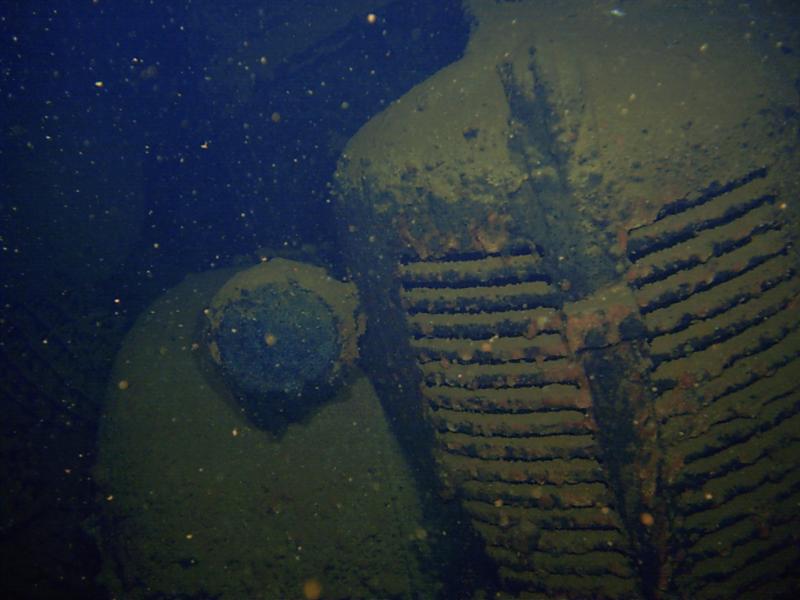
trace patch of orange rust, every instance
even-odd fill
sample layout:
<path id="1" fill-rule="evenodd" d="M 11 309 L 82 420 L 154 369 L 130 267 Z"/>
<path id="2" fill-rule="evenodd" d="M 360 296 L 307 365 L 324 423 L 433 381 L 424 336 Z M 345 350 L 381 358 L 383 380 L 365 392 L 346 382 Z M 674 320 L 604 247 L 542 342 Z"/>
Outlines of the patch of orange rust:
<path id="1" fill-rule="evenodd" d="M 542 363 L 542 369 L 545 381 L 574 381 L 583 371 L 578 363 L 568 362 L 567 363 L 555 364 Z"/>
<path id="2" fill-rule="evenodd" d="M 633 312 L 633 307 L 627 304 L 618 303 L 610 306 L 610 308 L 606 309 L 606 313 L 612 322 L 616 324 L 620 323 Z"/>
<path id="3" fill-rule="evenodd" d="M 357 331 L 359 336 L 366 332 L 368 321 L 368 316 L 364 313 L 360 313 L 357 318 Z"/>
<path id="4" fill-rule="evenodd" d="M 475 352 L 471 348 L 467 348 L 459 351 L 459 357 L 462 361 L 467 362 L 471 361 Z"/>
<path id="5" fill-rule="evenodd" d="M 516 471 L 511 474 L 510 478 L 512 481 L 519 482 L 524 482 L 528 481 L 528 478 L 524 471 Z"/>
<path id="6" fill-rule="evenodd" d="M 459 240 L 455 235 L 451 235 L 446 237 L 443 242 L 443 246 L 447 252 L 451 252 L 460 249 L 461 245 Z"/>
<path id="7" fill-rule="evenodd" d="M 439 238 L 439 233 L 431 223 L 426 226 L 419 225 L 417 228 L 425 233 L 421 235 L 415 235 L 411 230 L 411 225 L 417 225 L 416 217 L 409 222 L 407 218 L 404 214 L 398 214 L 393 220 L 395 228 L 400 238 L 406 245 L 414 250 L 421 260 L 425 260 L 433 255 L 435 251 L 431 246 L 434 239 Z"/>
<path id="8" fill-rule="evenodd" d="M 677 454 L 672 455 L 668 455 L 664 468 L 663 478 L 669 483 L 673 483 L 676 475 L 683 469 L 685 464 L 684 459 L 681 455 Z"/>
<path id="9" fill-rule="evenodd" d="M 585 337 L 592 331 L 597 331 L 606 326 L 606 320 L 600 311 L 589 311 L 581 314 L 570 315 L 567 321 L 566 331 L 566 335 L 571 351 L 576 352 L 584 348 Z"/>
<path id="10" fill-rule="evenodd" d="M 476 249 L 489 254 L 496 254 L 502 251 L 509 241 L 509 234 L 507 230 L 507 225 L 511 219 L 510 215 L 501 215 L 495 211 L 491 211 L 487 214 L 485 224 L 476 223 L 474 220 L 470 222 L 469 229 L 472 245 Z"/>
<path id="11" fill-rule="evenodd" d="M 575 428 L 575 431 L 580 431 L 597 432 L 599 428 L 595 420 L 591 416 L 587 414 L 581 419 L 577 419 L 573 424 Z"/>
<path id="12" fill-rule="evenodd" d="M 616 236 L 616 243 L 617 247 L 621 254 L 626 253 L 629 239 L 629 233 L 626 227 L 622 226 L 617 229 Z"/>
<path id="13" fill-rule="evenodd" d="M 427 337 L 430 337 L 434 330 L 433 325 L 428 321 L 423 321 L 419 323 L 419 329 L 422 334 Z"/>
<path id="14" fill-rule="evenodd" d="M 800 308 L 800 295 L 795 295 L 787 304 L 785 309 L 790 311 L 793 310 Z"/>
<path id="15" fill-rule="evenodd" d="M 580 393 L 576 399 L 575 406 L 577 408 L 590 408 L 592 405 L 592 399 L 587 386 L 581 386 Z"/>
<path id="16" fill-rule="evenodd" d="M 687 371 L 681 374 L 678 378 L 677 384 L 680 389 L 690 389 L 694 388 L 697 384 L 697 378 L 695 374 Z"/>
<path id="17" fill-rule="evenodd" d="M 676 415 L 693 414 L 697 412 L 697 408 L 696 401 L 688 396 L 685 391 L 675 388 L 662 396 L 661 401 L 656 405 L 657 409 L 656 414 L 657 418 L 668 418 Z"/>
<path id="18" fill-rule="evenodd" d="M 411 233 L 405 220 L 402 216 L 398 216 L 395 220 L 395 228 L 401 240 L 408 246 L 415 249 L 416 240 Z M 423 260 L 427 257 L 420 256 Z M 419 256 L 419 251 L 416 252 Z"/>
<path id="19" fill-rule="evenodd" d="M 625 277 L 626 282 L 630 283 L 642 278 L 646 278 L 652 274 L 654 270 L 652 265 L 634 265 L 626 272 Z"/>

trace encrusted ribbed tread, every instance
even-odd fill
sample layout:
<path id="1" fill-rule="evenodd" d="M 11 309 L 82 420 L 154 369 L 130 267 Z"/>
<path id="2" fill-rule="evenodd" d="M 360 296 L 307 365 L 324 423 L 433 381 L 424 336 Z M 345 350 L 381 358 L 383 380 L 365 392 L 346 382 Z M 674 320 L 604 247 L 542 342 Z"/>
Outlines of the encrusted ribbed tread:
<path id="1" fill-rule="evenodd" d="M 741 358 L 725 371 L 725 377 L 719 377 L 700 383 L 688 378 L 684 381 L 679 381 L 677 386 L 660 395 L 655 401 L 656 414 L 662 419 L 684 414 L 696 413 L 701 407 L 710 405 L 716 399 L 749 385 L 757 380 L 767 376 L 791 362 L 800 354 L 800 337 L 797 329 L 770 346 L 763 348 L 757 353 Z"/>
<path id="2" fill-rule="evenodd" d="M 665 383 L 669 385 L 677 383 L 681 377 L 690 378 L 695 382 L 719 377 L 738 360 L 744 357 L 753 355 L 766 346 L 771 346 L 783 339 L 790 333 L 797 332 L 800 325 L 800 306 L 787 306 L 784 310 L 777 312 L 739 333 L 701 351 L 689 352 L 686 356 L 661 363 L 651 374 L 652 381 L 658 385 Z"/>
<path id="3" fill-rule="evenodd" d="M 565 572 L 579 572 L 571 561 L 577 555 L 607 551 L 614 548 L 625 549 L 629 546 L 625 534 L 616 528 L 598 529 L 594 528 L 580 529 L 556 528 L 558 529 L 541 529 L 537 531 L 537 548 L 530 558 L 530 563 L 537 564 L 537 554 L 540 561 L 546 560 L 546 556 L 566 556 L 562 566 Z M 488 545 L 516 550 L 527 550 L 528 548 L 524 538 L 520 539 L 517 531 L 512 526 L 506 510 L 498 509 L 493 522 L 489 522 L 479 519 L 474 519 L 475 528 L 488 540 Z M 530 529 L 535 529 L 535 525 L 531 522 Z"/>
<path id="4" fill-rule="evenodd" d="M 439 453 L 436 458 L 441 465 L 445 474 L 450 480 L 464 482 L 471 480 L 490 482 L 527 483 L 558 486 L 569 484 L 605 482 L 605 476 L 601 466 L 596 459 L 582 457 L 571 459 L 552 458 L 535 461 L 508 461 L 500 459 L 488 460 L 477 457 L 447 453 Z"/>
<path id="5" fill-rule="evenodd" d="M 800 433 L 795 440 L 788 440 L 784 437 L 778 437 L 772 447 L 768 446 L 760 452 L 755 452 L 751 460 L 738 454 L 736 463 L 730 457 L 730 462 L 736 464 L 719 475 L 715 473 L 708 479 L 703 482 L 701 488 L 690 488 L 676 496 L 676 500 L 683 508 L 686 515 L 724 504 L 742 493 L 756 489 L 769 480 L 775 481 L 782 478 L 794 468 L 793 461 L 800 442 Z"/>
<path id="6" fill-rule="evenodd" d="M 739 574 L 727 582 L 727 589 L 723 585 L 717 586 L 722 589 L 718 596 L 728 598 L 732 597 L 733 593 L 741 593 L 742 597 L 759 598 L 771 598 L 789 600 L 795 598 L 800 587 L 800 574 L 797 570 L 797 565 L 800 561 L 800 548 L 794 546 L 780 551 L 773 556 L 764 557 L 753 563 L 747 573 Z"/>
<path id="7" fill-rule="evenodd" d="M 537 307 L 552 307 L 556 305 L 556 292 L 552 285 L 543 281 L 534 281 L 493 286 L 454 288 L 421 288 L 403 289 L 401 296 L 410 314 L 421 312 L 432 313 L 477 313 L 487 311 L 504 311 Z"/>
<path id="8" fill-rule="evenodd" d="M 771 509 L 736 521 L 731 524 L 701 538 L 700 542 L 689 546 L 686 555 L 687 559 L 681 570 L 694 579 L 711 579 L 712 587 L 728 580 L 738 586 L 747 585 L 743 579 L 755 583 L 761 578 L 765 560 L 769 562 L 769 557 L 781 554 L 784 547 L 797 547 L 795 538 L 796 518 L 784 508 L 792 503 L 796 506 L 798 498 L 793 496 L 789 501 L 783 499 L 778 507 L 779 514 L 777 518 Z M 745 572 L 744 578 L 740 576 L 739 571 Z"/>
<path id="9" fill-rule="evenodd" d="M 764 573 L 779 575 L 797 563 L 798 501 L 800 497 L 800 382 L 795 375 L 800 367 L 800 264 L 793 246 L 796 230 L 786 225 L 785 203 L 779 202 L 764 168 L 722 186 L 716 186 L 666 206 L 656 221 L 628 234 L 627 249 L 632 265 L 625 277 L 644 322 L 648 369 L 642 384 L 649 386 L 658 425 L 660 499 L 670 518 L 663 524 L 670 538 L 660 551 L 674 554 L 670 568 L 676 597 L 709 598 L 748 597 L 747 590 L 767 589 Z M 786 558 L 784 563 L 770 563 L 771 556 Z"/>
<path id="10" fill-rule="evenodd" d="M 711 289 L 720 283 L 733 279 L 760 267 L 771 258 L 782 255 L 786 250 L 791 238 L 781 229 L 773 229 L 753 237 L 748 244 L 738 247 L 727 253 L 689 269 L 678 271 L 668 276 L 638 288 L 635 295 L 642 312 L 646 314 L 682 301 L 700 292 Z"/>
<path id="11" fill-rule="evenodd" d="M 596 555 L 589 555 L 584 559 L 596 565 L 605 565 L 606 569 L 602 575 L 598 574 L 595 566 L 588 574 L 581 571 L 579 567 L 562 574 L 536 569 L 526 570 L 501 566 L 499 570 L 500 578 L 513 586 L 523 587 L 527 590 L 538 591 L 547 594 L 546 598 L 569 598 L 616 599 L 622 600 L 640 598 L 639 585 L 629 565 L 629 557 L 621 553 L 608 552 L 604 554 L 602 563 Z M 496 550 L 489 548 L 488 552 L 500 565 L 507 564 L 520 555 L 506 550 Z M 562 561 L 559 568 L 563 571 L 566 567 Z M 584 562 L 577 558 L 577 563 Z M 536 562 L 533 556 L 530 561 Z"/>
<path id="12" fill-rule="evenodd" d="M 703 579 L 712 581 L 714 586 L 718 586 L 722 581 L 738 574 L 739 579 L 743 579 L 742 574 L 747 573 L 746 577 L 750 579 L 759 574 L 752 572 L 751 565 L 758 561 L 774 555 L 779 551 L 795 545 L 792 535 L 784 531 L 767 539 L 752 538 L 748 543 L 737 546 L 725 551 L 724 556 L 711 557 L 701 560 L 694 564 L 691 573 L 693 578 L 702 580 Z"/>
<path id="13" fill-rule="evenodd" d="M 771 199 L 766 170 L 760 170 L 749 174 L 725 186 L 704 190 L 694 197 L 679 200 L 661 210 L 663 215 L 653 224 L 634 230 L 629 234 L 628 249 L 629 257 L 635 262 L 661 249 L 682 244 L 700 232 L 729 222 L 760 206 Z"/>
<path id="14" fill-rule="evenodd" d="M 602 537 L 604 542 L 608 540 L 608 532 L 613 532 L 618 543 L 626 545 L 625 540 L 618 537 L 622 529 L 622 524 L 610 510 L 602 511 L 600 507 L 580 508 L 560 508 L 542 509 L 536 506 L 516 506 L 497 503 L 489 503 L 467 500 L 463 504 L 468 513 L 490 533 L 490 545 L 511 545 L 521 539 L 525 540 L 535 530 L 540 535 L 547 531 L 550 536 L 549 548 L 540 544 L 540 550 L 552 550 L 554 536 L 560 531 L 577 531 L 592 532 L 595 538 Z M 587 546 L 583 552 L 595 549 L 596 544 L 589 545 L 587 534 Z M 571 550 L 578 554 L 578 549 L 573 547 Z M 527 546 L 527 541 L 521 542 Z"/>
<path id="15" fill-rule="evenodd" d="M 581 458 L 597 456 L 597 441 L 593 435 L 564 435 L 558 434 L 537 436 L 528 438 L 488 438 L 459 433 L 439 433 L 435 436 L 441 448 L 447 452 L 484 459 L 537 460 L 556 458 Z"/>
<path id="16" fill-rule="evenodd" d="M 577 483 L 569 483 L 560 485 L 521 483 L 510 485 L 506 482 L 494 481 L 489 482 L 477 481 L 467 481 L 462 488 L 464 497 L 497 506 L 526 507 L 532 509 L 525 513 L 525 518 L 540 522 L 542 527 L 558 528 L 562 520 L 575 521 L 569 528 L 587 528 L 593 523 L 603 524 L 608 527 L 617 527 L 621 524 L 615 513 L 604 509 L 614 502 L 612 490 L 603 482 Z"/>
<path id="17" fill-rule="evenodd" d="M 730 577 L 710 582 L 698 598 L 716 598 L 725 599 L 738 597 L 743 598 L 772 598 L 788 600 L 797 597 L 797 591 L 800 587 L 800 579 L 795 568 L 800 561 L 800 546 L 795 542 L 782 547 L 775 548 L 768 545 L 760 551 L 759 556 L 751 558 L 747 563 L 747 568 L 729 570 Z"/>
<path id="18" fill-rule="evenodd" d="M 425 381 L 430 385 L 444 385 L 474 389 L 492 387 L 542 386 L 553 383 L 572 383 L 578 381 L 582 374 L 581 368 L 570 359 L 556 359 L 542 362 L 512 362 L 496 364 L 474 364 L 464 365 L 456 363 L 444 363 L 440 361 L 428 362 L 420 365 Z"/>
<path id="19" fill-rule="evenodd" d="M 435 408 L 444 408 L 452 410 L 491 413 L 524 413 L 543 410 L 574 409 L 588 409 L 591 405 L 591 400 L 587 389 L 568 383 L 566 384 L 552 384 L 540 387 L 501 388 L 469 389 L 441 386 L 423 387 L 423 394 Z"/>
<path id="20" fill-rule="evenodd" d="M 509 415 L 493 413 L 486 414 L 451 411 L 442 409 L 434 411 L 430 417 L 435 428 L 441 432 L 446 431 L 464 433 L 475 436 L 488 437 L 530 437 L 563 433 L 570 434 L 591 432 L 595 430 L 595 423 L 585 412 L 575 411 L 555 411 Z"/>
<path id="21" fill-rule="evenodd" d="M 537 552 L 529 553 L 521 552 L 512 557 L 507 553 L 515 551 L 501 545 L 490 547 L 489 552 L 503 557 L 507 563 L 512 564 L 521 571 L 526 570 L 542 573 L 543 576 L 552 575 L 569 575 L 576 576 L 583 575 L 631 577 L 633 574 L 628 566 L 628 558 L 626 553 L 616 551 L 612 548 L 582 552 L 573 552 L 566 561 L 563 555 Z"/>
<path id="22" fill-rule="evenodd" d="M 461 260 L 416 262 L 400 265 L 399 272 L 405 287 L 454 286 L 476 285 L 487 283 L 496 286 L 498 282 L 515 281 L 526 281 L 542 279 L 541 259 L 536 253 L 506 256 L 486 256 L 471 260 Z"/>
<path id="23" fill-rule="evenodd" d="M 682 244 L 678 249 L 671 247 L 660 250 L 638 260 L 627 274 L 627 280 L 635 287 L 640 287 L 646 283 L 655 279 L 662 279 L 677 271 L 692 267 L 698 264 L 707 263 L 710 259 L 738 246 L 744 245 L 754 236 L 776 226 L 779 222 L 780 213 L 772 203 L 765 203 L 754 209 L 742 218 L 725 224 L 696 236 Z"/>
<path id="24" fill-rule="evenodd" d="M 720 424 L 729 423 L 737 419 L 762 419 L 761 412 L 766 405 L 794 390 L 797 390 L 799 384 L 792 379 L 800 365 L 796 361 L 792 361 L 775 370 L 771 376 L 757 379 L 746 386 L 714 399 L 712 403 L 706 404 L 700 419 L 693 412 L 686 415 L 675 416 L 662 426 L 660 433 L 663 441 L 670 444 L 685 441 L 705 434 L 709 428 Z"/>
<path id="25" fill-rule="evenodd" d="M 769 258 L 755 268 L 740 274 L 734 278 L 725 280 L 701 292 L 673 304 L 646 314 L 644 319 L 651 336 L 679 330 L 696 320 L 715 316 L 740 302 L 759 297 L 762 293 L 792 277 L 794 273 L 791 263 L 786 256 L 779 254 Z"/>
<path id="26" fill-rule="evenodd" d="M 411 340 L 411 345 L 418 353 L 422 363 L 445 359 L 449 361 L 472 362 L 503 362 L 533 360 L 540 356 L 557 357 L 567 356 L 568 350 L 565 342 L 559 334 L 540 334 L 531 339 L 524 337 L 502 337 L 482 341 L 444 338 Z"/>
<path id="27" fill-rule="evenodd" d="M 681 468 L 674 480 L 677 485 L 685 481 L 698 481 L 708 477 L 708 473 L 723 474 L 732 468 L 738 468 L 742 465 L 752 463 L 764 456 L 766 451 L 787 443 L 800 440 L 800 416 L 797 412 L 798 403 L 796 394 L 790 397 L 790 401 L 786 403 L 773 402 L 757 419 L 736 419 L 717 426 L 710 431 L 707 437 L 690 439 L 683 443 L 675 445 L 670 451 L 671 458 L 676 462 L 680 461 Z"/>
<path id="28" fill-rule="evenodd" d="M 413 335 L 421 337 L 464 338 L 473 339 L 488 339 L 495 335 L 504 336 L 523 336 L 531 339 L 538 333 L 551 333 L 560 331 L 562 324 L 559 312 L 553 308 L 536 308 L 530 309 L 454 314 L 417 313 L 407 318 Z"/>
<path id="29" fill-rule="evenodd" d="M 678 332 L 660 335 L 651 341 L 650 350 L 652 358 L 658 362 L 686 354 L 687 347 L 693 351 L 706 348 L 745 329 L 758 324 L 760 320 L 799 302 L 798 295 L 800 291 L 800 278 L 793 277 L 765 290 L 758 296 L 746 296 L 742 294 L 735 294 L 726 302 L 721 302 L 718 293 L 716 300 L 721 309 L 713 315 L 696 315 L 690 325 Z"/>
<path id="30" fill-rule="evenodd" d="M 541 575 L 534 586 L 525 584 L 526 593 L 568 591 L 574 597 L 586 589 L 599 590 L 598 597 L 618 597 L 615 588 L 633 589 L 635 578 L 628 551 L 628 541 L 600 460 L 595 421 L 591 414 L 591 400 L 582 367 L 571 357 L 565 338 L 564 317 L 558 309 L 560 293 L 539 273 L 539 256 L 488 257 L 474 259 L 413 262 L 401 266 L 402 295 L 412 339 L 410 343 L 422 375 L 422 389 L 437 444 L 436 457 L 444 482 L 456 492 L 502 572 L 515 573 L 528 581 L 527 568 Z M 599 576 L 594 583 L 570 583 L 569 575 L 580 578 L 588 574 Z M 605 574 L 620 578 L 610 584 L 601 580 Z"/>

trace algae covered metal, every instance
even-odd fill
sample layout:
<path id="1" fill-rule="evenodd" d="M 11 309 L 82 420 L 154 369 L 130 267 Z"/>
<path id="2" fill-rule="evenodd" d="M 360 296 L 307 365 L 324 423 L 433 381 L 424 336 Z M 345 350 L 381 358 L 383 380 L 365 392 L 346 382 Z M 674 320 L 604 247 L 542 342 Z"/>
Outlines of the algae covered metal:
<path id="1" fill-rule="evenodd" d="M 364 347 L 385 368 L 389 400 L 409 414 L 422 413 L 434 434 L 432 447 L 445 496 L 459 497 L 508 591 L 551 597 L 635 598 L 666 594 L 695 598 L 778 595 L 797 586 L 797 524 L 800 388 L 791 373 L 798 365 L 800 307 L 797 250 L 798 100 L 778 52 L 757 44 L 748 24 L 724 20 L 699 7 L 663 7 L 647 2 L 615 15 L 584 2 L 475 2 L 469 3 L 476 24 L 463 58 L 420 84 L 366 124 L 347 146 L 337 172 L 338 217 L 348 262 L 371 323 Z"/>
<path id="2" fill-rule="evenodd" d="M 315 400 L 329 396 L 337 388 L 358 357 L 358 338 L 364 332 L 365 320 L 358 313 L 358 297 L 354 284 L 336 280 L 322 267 L 283 258 L 272 258 L 236 274 L 216 293 L 205 313 L 208 323 L 208 345 L 211 357 L 220 368 L 229 385 L 239 394 L 242 402 L 253 405 L 249 412 L 262 415 L 264 422 L 274 421 L 274 415 L 281 413 L 292 421 L 312 406 Z"/>

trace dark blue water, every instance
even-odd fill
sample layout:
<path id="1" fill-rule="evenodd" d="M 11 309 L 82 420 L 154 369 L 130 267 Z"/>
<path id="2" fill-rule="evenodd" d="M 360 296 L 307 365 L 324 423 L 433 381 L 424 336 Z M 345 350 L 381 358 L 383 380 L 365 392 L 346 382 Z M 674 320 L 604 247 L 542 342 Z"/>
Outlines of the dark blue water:
<path id="1" fill-rule="evenodd" d="M 95 434 L 115 349 L 136 316 L 161 293 L 189 274 L 255 258 L 257 250 L 306 253 L 330 262 L 336 261 L 328 185 L 345 142 L 371 117 L 418 82 L 459 56 L 466 44 L 467 24 L 458 2 L 381 3 L 378 23 L 367 23 L 367 13 L 344 4 L 335 10 L 316 2 L 146 2 L 114 3 L 99 1 L 44 5 L 11 1 L 0 6 L 0 123 L 0 216 L 2 291 L 3 437 L 2 585 L 12 597 L 106 597 L 94 581 L 101 561 L 94 542 L 85 532 L 98 496 L 89 472 L 95 455 Z"/>

